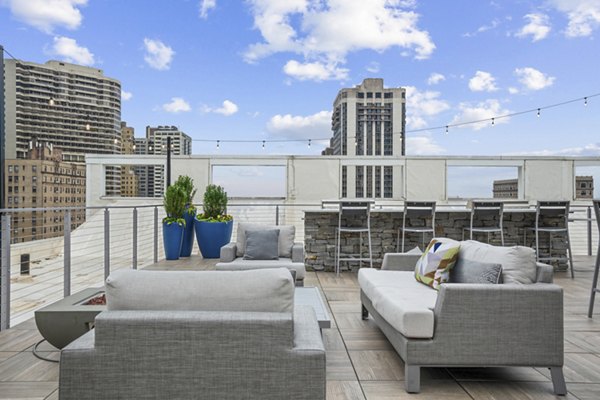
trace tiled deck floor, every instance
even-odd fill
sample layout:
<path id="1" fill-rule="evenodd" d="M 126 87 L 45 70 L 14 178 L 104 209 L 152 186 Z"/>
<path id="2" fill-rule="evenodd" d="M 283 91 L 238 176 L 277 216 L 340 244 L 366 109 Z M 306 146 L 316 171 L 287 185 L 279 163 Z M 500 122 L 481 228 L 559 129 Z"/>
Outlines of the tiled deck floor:
<path id="1" fill-rule="evenodd" d="M 498 399 L 545 399 L 560 398 L 553 395 L 548 371 L 543 369 L 523 368 L 456 369 L 424 369 L 420 394 L 410 395 L 404 391 L 404 379 L 403 363 L 372 320 L 362 321 L 360 315 L 359 291 L 355 273 L 344 272 L 338 279 L 333 273 L 312 272 L 307 274 L 306 285 L 319 286 L 327 299 L 332 317 L 332 328 L 323 331 L 327 354 L 327 399 Z M 572 280 L 563 273 L 557 274 L 555 281 L 565 289 L 565 372 L 569 394 L 562 399 L 600 400 L 600 299 L 598 300 L 594 319 L 590 321 L 586 316 L 591 284 L 593 258 L 579 256 L 576 263 L 576 279 Z M 57 399 L 58 365 L 39 360 L 32 355 L 31 348 L 40 338 L 32 319 L 0 334 L 0 399 Z M 163 262 L 151 268 L 155 269 L 211 269 L 214 263 L 205 262 L 198 257 L 181 263 Z M 46 356 L 58 358 L 58 352 L 47 345 L 41 347 Z"/>

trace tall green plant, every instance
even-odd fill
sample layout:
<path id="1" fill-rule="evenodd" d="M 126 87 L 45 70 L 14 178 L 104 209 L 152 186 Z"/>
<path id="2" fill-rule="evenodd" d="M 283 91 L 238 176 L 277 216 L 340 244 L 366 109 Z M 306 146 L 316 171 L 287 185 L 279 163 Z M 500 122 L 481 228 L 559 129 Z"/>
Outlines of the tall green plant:
<path id="1" fill-rule="evenodd" d="M 234 218 L 230 215 L 227 215 L 227 203 L 228 201 L 227 194 L 221 186 L 211 184 L 206 187 L 203 199 L 203 205 L 204 213 L 197 216 L 197 219 L 202 221 L 219 222 L 225 222 L 230 221 Z"/>
<path id="2" fill-rule="evenodd" d="M 185 221 L 183 218 L 183 214 L 185 209 L 187 197 L 186 193 L 181 186 L 175 184 L 168 187 L 163 198 L 163 203 L 165 211 L 167 215 L 163 220 L 163 222 L 168 224 L 175 223 L 185 225 Z"/>
<path id="3" fill-rule="evenodd" d="M 180 175 L 175 183 L 177 185 L 181 187 L 184 191 L 186 195 L 186 202 L 187 212 L 191 214 L 195 214 L 196 208 L 193 204 L 193 198 L 197 191 L 194 186 L 193 179 L 186 175 Z"/>

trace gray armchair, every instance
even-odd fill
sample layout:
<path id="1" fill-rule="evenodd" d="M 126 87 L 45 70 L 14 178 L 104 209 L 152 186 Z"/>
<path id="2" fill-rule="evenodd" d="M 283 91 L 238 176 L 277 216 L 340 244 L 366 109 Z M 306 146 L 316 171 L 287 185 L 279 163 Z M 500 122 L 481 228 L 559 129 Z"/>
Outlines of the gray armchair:
<path id="1" fill-rule="evenodd" d="M 107 281 L 108 310 L 96 317 L 95 329 L 69 345 L 61 352 L 59 395 L 61 400 L 112 399 L 233 399 L 247 398 L 274 399 L 325 399 L 325 352 L 314 310 L 310 307 L 293 306 L 294 290 L 290 275 L 284 268 L 252 271 L 228 272 L 208 271 L 196 272 L 116 271 Z"/>
<path id="2" fill-rule="evenodd" d="M 216 269 L 222 271 L 248 270 L 255 269 L 264 269 L 284 267 L 291 271 L 295 274 L 296 286 L 304 286 L 304 280 L 306 272 L 304 261 L 304 248 L 303 243 L 295 243 L 295 226 L 291 225 L 270 226 L 264 225 L 244 223 L 239 223 L 237 229 L 237 240 L 222 247 L 220 253 L 220 262 L 216 264 Z M 265 230 L 268 229 L 279 229 L 279 258 L 276 260 L 250 260 L 244 259 L 246 237 L 245 232 L 248 230 Z"/>

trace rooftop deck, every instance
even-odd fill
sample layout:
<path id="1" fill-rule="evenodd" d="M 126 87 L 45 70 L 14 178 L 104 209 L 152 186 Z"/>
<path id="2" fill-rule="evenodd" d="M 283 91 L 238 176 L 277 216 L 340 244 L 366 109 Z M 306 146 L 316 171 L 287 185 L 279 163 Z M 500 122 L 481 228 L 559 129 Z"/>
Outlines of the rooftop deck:
<path id="1" fill-rule="evenodd" d="M 403 363 L 391 346 L 372 320 L 361 321 L 359 291 L 356 273 L 344 272 L 338 278 L 334 273 L 320 272 L 308 272 L 305 281 L 306 286 L 318 286 L 326 298 L 332 318 L 332 328 L 322 331 L 327 354 L 327 399 L 334 399 L 470 399 L 543 399 L 562 398 L 554 396 L 548 370 L 529 368 L 491 368 L 487 369 L 431 368 L 424 370 L 420 395 L 405 393 Z M 595 310 L 595 319 L 587 319 L 587 312 L 591 283 L 593 258 L 580 256 L 575 259 L 576 279 L 572 280 L 564 273 L 557 273 L 554 281 L 564 288 L 565 320 L 565 376 L 569 393 L 564 399 L 600 399 L 600 300 Z M 0 399 L 58 399 L 58 365 L 37 359 L 32 353 L 32 346 L 41 339 L 33 318 L 6 331 L 0 332 Z M 212 269 L 215 262 L 204 261 L 198 256 L 185 261 L 161 262 L 147 269 L 176 269 L 191 270 Z M 46 357 L 59 358 L 58 351 L 44 343 L 40 349 Z"/>

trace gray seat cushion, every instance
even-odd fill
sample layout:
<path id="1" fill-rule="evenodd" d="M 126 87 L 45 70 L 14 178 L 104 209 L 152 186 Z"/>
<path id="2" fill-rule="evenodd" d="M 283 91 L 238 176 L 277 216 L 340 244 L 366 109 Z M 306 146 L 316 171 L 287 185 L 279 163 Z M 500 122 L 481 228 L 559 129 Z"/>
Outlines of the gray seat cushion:
<path id="1" fill-rule="evenodd" d="M 294 269 L 296 272 L 296 280 L 303 280 L 306 274 L 306 271 L 304 263 L 295 263 L 289 258 L 280 258 L 277 260 L 245 260 L 242 258 L 236 258 L 234 261 L 226 263 L 216 263 L 216 269 L 220 271 L 236 271 L 258 269 L 267 269 L 284 267 L 290 269 Z"/>

